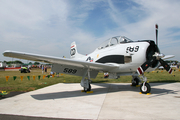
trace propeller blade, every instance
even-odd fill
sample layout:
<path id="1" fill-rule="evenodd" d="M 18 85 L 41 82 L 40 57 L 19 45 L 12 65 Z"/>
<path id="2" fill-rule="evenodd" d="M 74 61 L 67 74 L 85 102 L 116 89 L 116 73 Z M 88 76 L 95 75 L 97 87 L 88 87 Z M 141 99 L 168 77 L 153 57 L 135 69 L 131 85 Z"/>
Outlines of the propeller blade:
<path id="1" fill-rule="evenodd" d="M 158 47 L 158 24 L 155 25 L 156 29 L 156 44 Z"/>
<path id="2" fill-rule="evenodd" d="M 152 60 L 155 60 L 153 59 L 150 60 L 148 60 L 144 63 L 137 69 L 137 73 L 140 75 L 144 73 L 146 69 L 150 68 L 148 67 L 152 65 Z"/>
<path id="3" fill-rule="evenodd" d="M 169 74 L 172 74 L 172 69 L 166 62 L 161 59 L 159 59 L 159 60 L 161 64 L 166 70 L 167 72 L 168 70 Z"/>
<path id="4" fill-rule="evenodd" d="M 154 55 L 153 54 L 152 59 L 148 60 L 141 65 L 137 70 L 137 73 L 140 75 L 144 73 L 146 69 L 147 70 L 154 62 L 159 61 L 164 68 L 171 74 L 172 74 L 172 68 L 164 61 L 162 60 L 165 59 L 169 58 L 174 57 L 173 55 L 167 56 L 163 55 L 165 54 L 160 54 L 160 53 L 156 51 Z M 158 47 L 158 24 L 155 25 L 156 31 L 156 47 Z"/>

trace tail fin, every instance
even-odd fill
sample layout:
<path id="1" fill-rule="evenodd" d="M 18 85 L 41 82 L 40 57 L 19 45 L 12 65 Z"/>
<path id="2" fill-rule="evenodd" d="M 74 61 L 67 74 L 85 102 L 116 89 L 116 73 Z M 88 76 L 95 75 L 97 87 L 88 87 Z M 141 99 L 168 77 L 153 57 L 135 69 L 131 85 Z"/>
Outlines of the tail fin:
<path id="1" fill-rule="evenodd" d="M 77 50 L 76 43 L 74 42 L 71 43 L 71 48 L 70 52 L 71 58 L 79 58 L 85 56 L 83 55 L 78 53 Z"/>

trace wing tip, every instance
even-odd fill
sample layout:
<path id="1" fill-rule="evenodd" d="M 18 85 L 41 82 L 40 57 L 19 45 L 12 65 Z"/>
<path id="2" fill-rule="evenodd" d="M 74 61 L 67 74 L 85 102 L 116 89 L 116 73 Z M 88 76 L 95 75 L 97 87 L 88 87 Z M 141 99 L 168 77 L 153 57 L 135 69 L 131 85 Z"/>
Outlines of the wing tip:
<path id="1" fill-rule="evenodd" d="M 5 50 L 3 53 L 4 56 L 7 56 L 7 54 L 13 52 L 10 50 Z"/>

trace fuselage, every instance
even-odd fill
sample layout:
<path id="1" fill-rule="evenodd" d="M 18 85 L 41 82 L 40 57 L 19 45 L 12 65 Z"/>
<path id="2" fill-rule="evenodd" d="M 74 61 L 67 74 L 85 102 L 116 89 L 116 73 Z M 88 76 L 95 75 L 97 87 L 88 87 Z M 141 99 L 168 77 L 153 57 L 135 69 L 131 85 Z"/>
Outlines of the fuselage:
<path id="1" fill-rule="evenodd" d="M 130 74 L 135 73 L 138 67 L 147 60 L 150 59 L 155 52 L 159 52 L 158 48 L 157 47 L 154 42 L 155 41 L 150 40 L 136 41 L 132 41 L 125 37 L 124 36 L 123 39 L 128 39 L 126 42 L 121 40 L 120 42 L 120 40 L 121 38 L 117 39 L 117 43 L 111 40 L 117 37 L 113 37 L 105 42 L 105 44 L 101 45 L 93 52 L 92 53 L 82 57 L 75 59 L 91 62 L 95 62 L 107 64 L 118 65 L 119 67 L 110 71 L 106 71 L 108 72 L 117 73 L 121 74 L 126 75 L 125 73 Z M 158 61 L 157 63 L 153 63 L 155 64 L 149 68 L 149 71 L 154 70 L 158 65 Z M 113 44 L 110 43 L 114 42 L 113 43 Z"/>

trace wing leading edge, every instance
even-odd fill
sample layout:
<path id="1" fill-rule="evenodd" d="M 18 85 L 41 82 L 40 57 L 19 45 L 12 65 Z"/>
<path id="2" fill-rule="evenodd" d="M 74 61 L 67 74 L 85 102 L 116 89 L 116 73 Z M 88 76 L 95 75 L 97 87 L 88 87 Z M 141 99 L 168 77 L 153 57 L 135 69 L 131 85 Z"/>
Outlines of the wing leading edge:
<path id="1" fill-rule="evenodd" d="M 92 69 L 100 71 L 109 71 L 113 69 L 120 67 L 118 66 L 117 66 L 109 64 L 95 63 L 83 61 L 71 59 L 65 58 L 57 57 L 42 55 L 35 54 L 22 52 L 12 51 L 7 50 L 9 51 L 4 51 L 3 55 L 7 57 L 11 57 L 16 58 L 30 60 L 35 61 L 48 63 L 55 64 L 71 66 L 75 67 L 86 68 Z"/>

